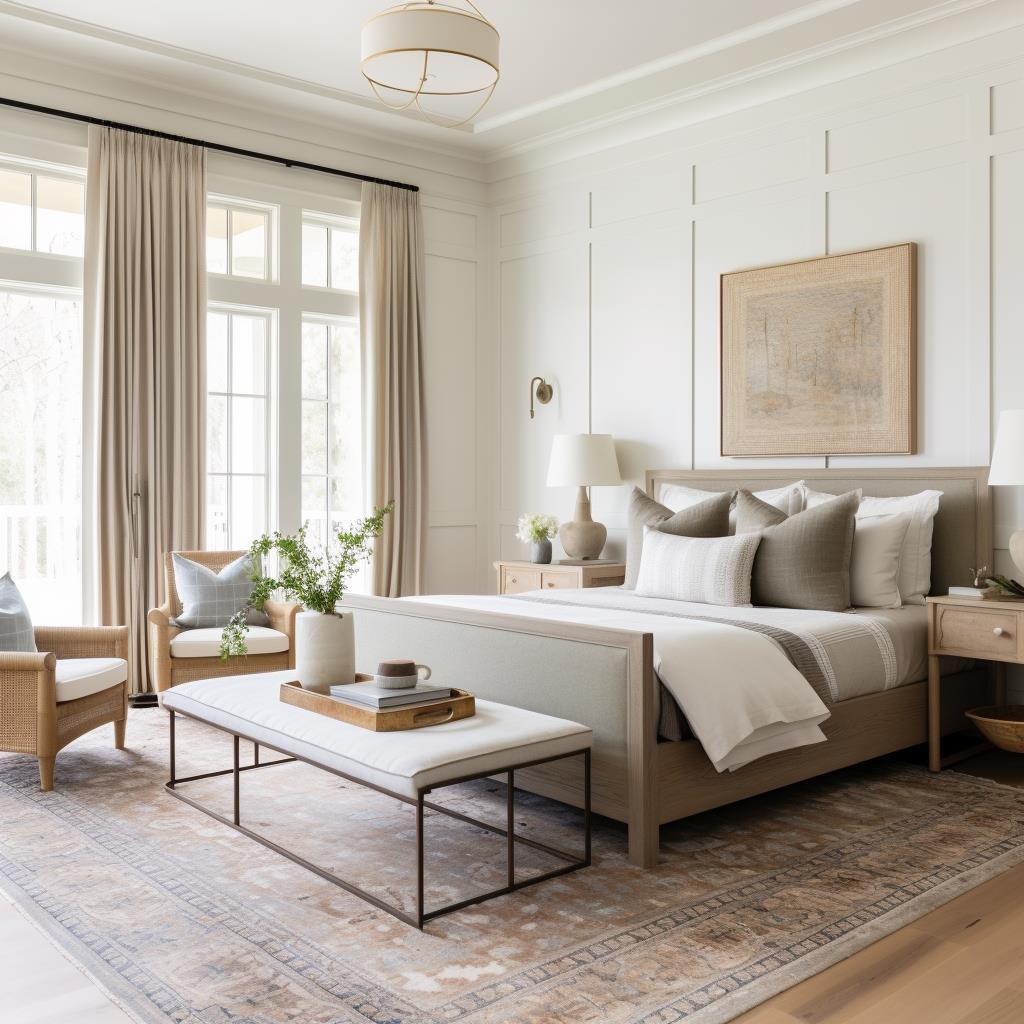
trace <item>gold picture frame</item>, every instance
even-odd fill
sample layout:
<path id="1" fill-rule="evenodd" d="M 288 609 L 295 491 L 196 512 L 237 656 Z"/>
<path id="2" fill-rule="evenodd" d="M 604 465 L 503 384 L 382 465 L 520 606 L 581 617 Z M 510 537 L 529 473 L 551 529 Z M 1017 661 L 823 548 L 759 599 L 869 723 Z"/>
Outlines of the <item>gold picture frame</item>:
<path id="1" fill-rule="evenodd" d="M 916 452 L 916 244 L 901 244 L 721 275 L 721 455 L 726 456 L 801 456 L 911 454 Z"/>

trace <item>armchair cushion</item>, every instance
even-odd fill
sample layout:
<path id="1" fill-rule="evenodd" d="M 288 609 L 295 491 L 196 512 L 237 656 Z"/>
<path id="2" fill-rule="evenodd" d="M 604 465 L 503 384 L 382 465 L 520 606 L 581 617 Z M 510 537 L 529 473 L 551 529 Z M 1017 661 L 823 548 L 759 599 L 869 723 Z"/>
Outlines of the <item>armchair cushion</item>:
<path id="1" fill-rule="evenodd" d="M 172 658 L 186 658 L 217 657 L 220 651 L 222 628 L 205 628 L 182 631 L 170 640 L 170 652 Z M 245 638 L 249 656 L 282 652 L 289 650 L 289 637 L 284 633 L 268 627 L 250 626 Z"/>
<path id="2" fill-rule="evenodd" d="M 109 688 L 127 680 L 127 661 L 117 658 L 73 658 L 58 660 L 55 667 L 56 685 L 56 698 L 58 703 L 85 697 Z"/>
<path id="3" fill-rule="evenodd" d="M 33 652 L 37 650 L 29 611 L 19 590 L 8 572 L 0 578 L 0 651 L 10 651 Z"/>
<path id="4" fill-rule="evenodd" d="M 182 611 L 171 623 L 186 629 L 226 626 L 234 614 L 245 608 L 254 586 L 252 561 L 247 552 L 217 572 L 206 566 L 186 558 L 176 552 L 172 554 L 175 588 L 182 605 Z M 247 620 L 250 625 L 265 626 L 268 621 L 266 613 L 249 608 Z"/>

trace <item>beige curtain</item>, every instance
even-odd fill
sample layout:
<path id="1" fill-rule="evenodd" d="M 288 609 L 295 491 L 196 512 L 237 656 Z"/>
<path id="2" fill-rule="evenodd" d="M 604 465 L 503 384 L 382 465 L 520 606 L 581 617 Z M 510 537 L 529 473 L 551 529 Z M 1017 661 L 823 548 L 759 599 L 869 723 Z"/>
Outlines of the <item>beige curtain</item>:
<path id="1" fill-rule="evenodd" d="M 205 250 L 206 158 L 202 148 L 109 128 L 89 127 L 84 303 L 87 359 L 86 452 L 93 456 L 86 505 L 95 517 L 86 569 L 94 583 L 94 606 L 102 623 L 130 625 L 130 677 L 133 693 L 148 690 L 146 615 L 162 599 L 162 560 L 165 550 L 201 548 L 205 497 L 205 354 L 206 286 Z"/>
<path id="2" fill-rule="evenodd" d="M 423 326 L 423 255 L 421 215 L 418 192 L 383 185 L 363 183 L 360 222 L 360 320 L 364 351 L 367 357 L 370 496 L 376 506 L 395 500 L 395 513 L 387 519 L 384 533 L 375 546 L 373 569 L 373 593 L 394 597 L 421 593 L 427 519 L 421 357 Z"/>

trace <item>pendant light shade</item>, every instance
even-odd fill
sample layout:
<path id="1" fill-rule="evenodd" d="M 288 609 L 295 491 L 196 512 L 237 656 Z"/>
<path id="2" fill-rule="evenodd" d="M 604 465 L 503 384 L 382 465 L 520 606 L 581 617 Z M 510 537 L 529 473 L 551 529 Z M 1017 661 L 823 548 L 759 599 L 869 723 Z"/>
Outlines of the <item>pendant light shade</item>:
<path id="1" fill-rule="evenodd" d="M 469 0 L 465 8 L 432 0 L 417 0 L 388 9 L 367 21 L 363 28 L 361 40 L 361 70 L 380 100 L 393 109 L 404 110 L 414 106 L 433 121 L 435 112 L 423 109 L 419 98 L 482 94 L 482 101 L 470 116 L 455 123 L 461 124 L 471 119 L 488 101 L 499 78 L 499 35 L 495 28 Z M 380 93 L 380 88 L 406 94 L 410 99 L 398 105 L 388 103 Z"/>

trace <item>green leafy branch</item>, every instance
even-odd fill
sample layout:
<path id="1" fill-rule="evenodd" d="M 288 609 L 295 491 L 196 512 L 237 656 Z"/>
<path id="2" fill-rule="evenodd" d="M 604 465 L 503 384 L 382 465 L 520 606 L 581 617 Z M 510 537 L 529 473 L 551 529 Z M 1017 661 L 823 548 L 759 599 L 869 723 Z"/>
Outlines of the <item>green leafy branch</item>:
<path id="1" fill-rule="evenodd" d="M 308 524 L 304 524 L 295 534 L 287 535 L 278 531 L 258 537 L 250 546 L 249 553 L 253 571 L 253 587 L 247 606 L 234 615 L 221 633 L 220 660 L 226 661 L 233 656 L 244 656 L 247 652 L 248 613 L 250 608 L 261 611 L 275 592 L 282 591 L 286 599 L 300 602 L 308 610 L 329 614 L 342 599 L 347 581 L 372 555 L 372 542 L 383 533 L 385 516 L 394 510 L 395 502 L 391 501 L 386 506 L 375 508 L 372 514 L 336 534 L 334 546 L 322 547 L 310 544 L 307 536 Z M 263 574 L 264 559 L 273 552 L 279 555 L 279 569 L 276 577 Z"/>

